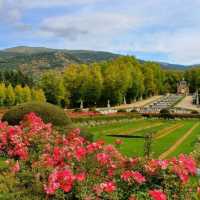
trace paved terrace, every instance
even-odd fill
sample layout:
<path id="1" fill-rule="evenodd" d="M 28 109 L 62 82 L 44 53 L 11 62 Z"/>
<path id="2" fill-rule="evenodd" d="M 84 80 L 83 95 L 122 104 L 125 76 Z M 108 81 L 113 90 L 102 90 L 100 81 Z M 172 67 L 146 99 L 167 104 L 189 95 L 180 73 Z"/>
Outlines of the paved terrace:
<path id="1" fill-rule="evenodd" d="M 103 114 L 114 113 L 118 111 L 116 110 L 122 109 L 126 109 L 128 112 L 132 110 L 133 109 L 139 109 L 144 108 L 144 107 L 149 105 L 157 101 L 163 97 L 159 95 L 151 97 L 150 98 L 138 101 L 131 104 L 121 104 L 123 105 L 107 108 L 108 107 L 103 108 L 99 108 L 95 109 L 97 110 Z"/>
<path id="2" fill-rule="evenodd" d="M 143 107 L 148 105 L 158 100 L 163 96 L 159 95 L 156 95 L 158 96 L 155 96 L 142 100 L 135 102 L 131 104 L 125 104 L 118 106 L 117 106 L 113 108 L 120 109 L 130 108 L 139 107 Z"/>
<path id="3" fill-rule="evenodd" d="M 181 99 L 183 100 L 179 102 L 175 107 L 176 108 L 181 108 L 185 109 L 196 110 L 200 112 L 200 107 L 198 107 L 198 106 L 193 104 L 192 101 L 192 96 L 187 96 L 183 99 Z"/>

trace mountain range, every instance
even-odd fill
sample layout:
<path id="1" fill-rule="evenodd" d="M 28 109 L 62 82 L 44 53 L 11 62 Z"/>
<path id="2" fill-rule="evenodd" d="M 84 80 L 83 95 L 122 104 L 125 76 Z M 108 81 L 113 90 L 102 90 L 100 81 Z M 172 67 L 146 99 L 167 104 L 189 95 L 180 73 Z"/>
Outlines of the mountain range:
<path id="1" fill-rule="evenodd" d="M 83 63 L 99 62 L 114 59 L 123 55 L 107 52 L 101 51 L 79 50 L 52 49 L 51 48 L 39 47 L 18 46 L 11 48 L 5 49 L 0 51 L 0 69 L 5 68 L 17 69 L 18 68 L 26 72 L 30 71 L 32 72 L 40 70 L 44 70 L 54 68 L 62 68 L 70 64 Z M 184 69 L 190 66 L 158 62 L 163 68 L 172 69 Z M 141 62 L 146 62 L 142 60 L 138 60 Z"/>

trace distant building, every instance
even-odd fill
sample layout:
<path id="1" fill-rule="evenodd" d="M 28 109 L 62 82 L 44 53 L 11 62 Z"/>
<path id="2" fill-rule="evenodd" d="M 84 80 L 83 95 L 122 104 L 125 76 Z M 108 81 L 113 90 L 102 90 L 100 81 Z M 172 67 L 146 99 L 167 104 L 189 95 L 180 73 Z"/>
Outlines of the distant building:
<path id="1" fill-rule="evenodd" d="M 189 87 L 186 81 L 184 79 L 178 83 L 177 86 L 177 94 L 184 95 L 186 95 L 186 97 L 189 93 Z"/>

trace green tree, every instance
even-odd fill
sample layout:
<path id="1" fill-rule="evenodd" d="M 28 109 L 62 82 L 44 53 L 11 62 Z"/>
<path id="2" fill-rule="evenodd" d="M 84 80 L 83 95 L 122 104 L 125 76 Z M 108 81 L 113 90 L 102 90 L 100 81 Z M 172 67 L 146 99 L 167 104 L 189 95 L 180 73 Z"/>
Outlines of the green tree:
<path id="1" fill-rule="evenodd" d="M 17 85 L 15 88 L 15 104 L 20 104 L 24 102 L 23 95 L 23 89 L 21 85 Z"/>
<path id="2" fill-rule="evenodd" d="M 84 78 L 85 80 L 88 78 L 83 76 L 87 75 L 87 74 L 82 68 L 82 72 L 79 71 L 81 71 L 80 69 L 84 66 L 82 65 L 70 65 L 65 69 L 63 77 L 64 83 L 65 92 L 69 94 L 70 101 L 70 105 L 73 106 L 79 106 L 81 99 L 82 101 L 83 96 L 82 96 L 84 92 L 83 93 L 84 86 L 82 86 Z"/>
<path id="3" fill-rule="evenodd" d="M 22 88 L 22 94 L 23 102 L 30 102 L 32 99 L 31 95 L 31 91 L 29 87 L 28 86 L 24 86 L 26 87 Z"/>
<path id="4" fill-rule="evenodd" d="M 44 93 L 42 89 L 32 89 L 32 99 L 33 101 L 42 102 L 46 102 L 46 98 Z"/>
<path id="5" fill-rule="evenodd" d="M 144 78 L 143 74 L 141 70 L 141 65 L 138 61 L 138 60 L 133 57 L 129 58 L 129 60 L 131 64 L 131 79 L 132 77 L 131 87 L 128 89 L 127 94 L 127 99 L 130 103 L 133 99 L 134 100 L 138 99 L 143 96 L 144 90 Z"/>
<path id="6" fill-rule="evenodd" d="M 14 90 L 11 84 L 9 84 L 5 91 L 6 91 L 6 95 L 5 104 L 9 106 L 11 106 L 15 104 L 15 95 Z"/>
<path id="7" fill-rule="evenodd" d="M 5 85 L 6 84 L 2 83 L 0 85 L 0 106 L 3 106 L 5 101 L 6 95 L 5 89 L 6 91 Z"/>
<path id="8" fill-rule="evenodd" d="M 103 84 L 104 86 L 103 97 L 102 97 L 104 102 L 105 102 L 109 99 L 112 104 L 119 104 L 123 102 L 124 95 L 125 97 L 127 92 L 127 91 L 131 86 L 132 81 L 131 72 L 131 64 L 126 62 L 127 57 L 121 57 L 117 59 L 112 61 L 107 62 L 105 65 L 108 65 L 104 68 L 103 73 L 104 80 Z"/>
<path id="9" fill-rule="evenodd" d="M 83 98 L 88 106 L 90 106 L 96 104 L 99 100 L 101 96 L 103 87 L 103 80 L 101 72 L 101 69 L 99 65 L 97 64 L 92 64 L 92 65 L 88 67 L 89 75 L 88 73 L 88 78 L 84 86 L 85 88 L 83 96 Z"/>
<path id="10" fill-rule="evenodd" d="M 51 103 L 59 105 L 63 104 L 67 104 L 68 102 L 68 98 L 69 98 L 67 93 L 64 87 L 63 80 L 62 76 L 59 73 L 55 71 L 48 71 L 43 74 L 40 80 L 39 86 L 40 84 L 40 86 L 43 90 L 45 94 L 47 101 Z"/>
<path id="11" fill-rule="evenodd" d="M 164 72 L 164 91 L 167 92 L 172 93 L 176 93 L 177 91 L 177 84 L 181 79 L 182 81 L 183 76 L 183 72 L 175 70 L 167 70 L 165 71 Z"/>
<path id="12" fill-rule="evenodd" d="M 195 92 L 197 88 L 198 90 L 200 87 L 200 68 L 198 67 L 190 69 L 186 71 L 185 70 L 184 76 L 187 82 L 189 83 L 190 89 L 191 92 Z"/>
<path id="13" fill-rule="evenodd" d="M 149 96 L 154 95 L 156 92 L 156 85 L 154 81 L 154 72 L 152 68 L 148 66 L 150 65 L 147 63 L 144 64 L 142 70 L 143 68 L 144 80 L 144 85 L 145 89 L 144 94 L 146 97 Z"/>

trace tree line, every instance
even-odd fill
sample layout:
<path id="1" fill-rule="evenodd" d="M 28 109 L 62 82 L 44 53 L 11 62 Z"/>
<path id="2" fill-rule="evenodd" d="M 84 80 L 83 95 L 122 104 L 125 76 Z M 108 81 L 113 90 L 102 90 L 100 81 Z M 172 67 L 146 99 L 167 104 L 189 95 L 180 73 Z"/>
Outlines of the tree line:
<path id="1" fill-rule="evenodd" d="M 185 72 L 184 76 L 187 82 L 189 83 L 190 91 L 191 92 L 193 93 L 194 92 L 198 89 L 200 89 L 200 69 L 199 67 L 195 67 L 193 68 L 185 71 Z"/>
<path id="2" fill-rule="evenodd" d="M 28 85 L 29 87 L 33 87 L 34 83 L 34 79 L 32 75 L 23 73 L 23 72 L 19 70 L 3 69 L 0 72 L 0 84 L 1 82 L 6 84 L 7 85 L 11 84 L 14 88 L 17 85 L 21 85 L 23 86 Z"/>
<path id="3" fill-rule="evenodd" d="M 176 92 L 177 82 L 181 80 L 184 74 L 180 71 L 162 69 L 158 63 L 152 62 L 148 62 L 140 63 L 138 60 L 131 56 L 124 56 L 116 59 L 100 63 L 84 64 L 74 64 L 66 67 L 62 73 L 54 71 L 48 71 L 42 75 L 39 81 L 39 85 L 45 93 L 47 101 L 56 104 L 63 106 L 79 107 L 81 102 L 87 107 L 94 106 L 106 106 L 109 99 L 111 105 L 123 103 L 124 99 L 128 103 L 157 94 L 163 94 L 169 92 Z"/>
<path id="4" fill-rule="evenodd" d="M 42 73 L 40 77 L 36 79 L 29 75 L 25 74 L 18 70 L 6 70 L 0 71 L 0 82 L 2 82 L 0 90 L 0 105 L 13 105 L 34 100 L 45 101 L 45 98 L 48 102 L 65 107 L 79 107 L 82 101 L 85 107 L 100 106 L 106 106 L 109 100 L 110 104 L 113 105 L 122 104 L 125 99 L 128 104 L 137 100 L 158 94 L 172 93 L 176 93 L 177 89 L 177 83 L 184 78 L 189 84 L 191 92 L 195 92 L 200 86 L 200 68 L 196 67 L 184 71 L 178 70 L 170 70 L 161 68 L 159 64 L 154 62 L 140 62 L 135 58 L 131 56 L 124 56 L 106 62 L 87 64 L 73 64 L 67 67 L 62 71 L 51 70 Z M 30 89 L 32 88 L 41 88 L 39 89 Z"/>
<path id="5" fill-rule="evenodd" d="M 44 93 L 42 89 L 36 89 L 32 88 L 32 90 L 29 86 L 25 85 L 27 86 L 16 85 L 14 88 L 10 83 L 7 87 L 5 84 L 6 83 L 1 83 L 0 86 L 0 106 L 11 106 L 23 103 L 32 101 L 45 102 L 46 100 L 45 94 Z"/>

